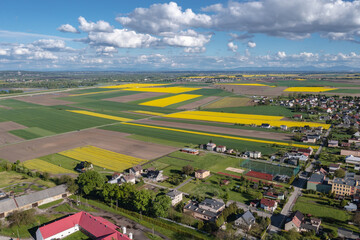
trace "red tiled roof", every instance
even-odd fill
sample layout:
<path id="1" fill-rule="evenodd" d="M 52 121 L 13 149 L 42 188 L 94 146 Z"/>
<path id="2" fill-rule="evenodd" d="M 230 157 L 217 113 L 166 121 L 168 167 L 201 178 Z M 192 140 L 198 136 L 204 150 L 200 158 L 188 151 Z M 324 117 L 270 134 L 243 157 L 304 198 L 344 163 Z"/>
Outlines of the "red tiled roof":
<path id="1" fill-rule="evenodd" d="M 88 213 L 84 212 L 80 212 L 67 217 L 41 227 L 39 229 L 43 238 L 45 239 L 71 228 L 72 228 L 76 225 L 78 225 L 83 229 L 88 232 L 98 240 L 108 240 L 112 239 L 119 240 L 130 240 L 127 236 L 120 233 L 117 230 L 119 227 L 113 224 L 105 219 L 101 217 L 95 217 Z"/>
<path id="2" fill-rule="evenodd" d="M 273 200 L 268 199 L 264 198 L 262 198 L 260 203 L 265 206 L 270 207 L 274 207 L 275 205 L 275 201 Z"/>
<path id="3" fill-rule="evenodd" d="M 246 176 L 253 177 L 266 180 L 271 181 L 273 179 L 273 175 L 265 173 L 264 173 L 253 171 L 252 170 L 245 174 Z"/>

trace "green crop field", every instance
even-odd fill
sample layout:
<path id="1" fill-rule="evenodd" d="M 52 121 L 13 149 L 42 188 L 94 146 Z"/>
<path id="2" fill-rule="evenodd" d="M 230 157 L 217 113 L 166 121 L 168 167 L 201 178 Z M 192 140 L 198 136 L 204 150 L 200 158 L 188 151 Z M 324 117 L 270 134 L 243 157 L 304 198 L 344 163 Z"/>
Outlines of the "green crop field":
<path id="1" fill-rule="evenodd" d="M 222 112 L 234 113 L 249 114 L 265 115 L 278 116 L 291 117 L 295 114 L 297 114 L 286 108 L 281 106 L 244 106 L 242 107 L 230 107 L 215 109 L 211 109 L 211 111 Z M 207 111 L 209 111 L 208 108 Z"/>
<path id="2" fill-rule="evenodd" d="M 226 97 L 211 103 L 205 106 L 204 105 L 204 109 L 220 108 L 237 107 L 248 106 L 249 104 L 250 98 L 240 97 Z M 210 109 L 209 111 L 211 111 Z"/>
<path id="3" fill-rule="evenodd" d="M 356 93 L 360 94 L 360 89 L 354 89 L 348 88 L 350 89 L 342 89 L 332 90 L 331 93 Z"/>
<path id="4" fill-rule="evenodd" d="M 229 148 L 237 149 L 240 151 L 244 151 L 249 150 L 256 151 L 254 150 L 260 151 L 264 154 L 270 154 L 276 151 L 268 144 L 263 143 L 251 142 L 229 139 L 218 137 L 212 137 L 188 133 L 178 132 L 168 130 L 148 128 L 146 127 L 121 124 L 115 125 L 104 127 L 102 129 L 122 132 L 139 135 L 152 137 L 156 135 L 156 138 L 161 139 L 184 143 L 184 145 L 197 145 L 202 143 L 206 143 L 210 140 L 220 145 L 225 145 Z"/>

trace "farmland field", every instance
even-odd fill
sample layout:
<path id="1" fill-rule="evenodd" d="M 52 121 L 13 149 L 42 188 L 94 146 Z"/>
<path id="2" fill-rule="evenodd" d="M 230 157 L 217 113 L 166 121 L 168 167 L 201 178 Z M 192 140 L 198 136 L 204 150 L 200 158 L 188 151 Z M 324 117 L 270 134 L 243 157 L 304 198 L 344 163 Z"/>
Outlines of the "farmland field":
<path id="1" fill-rule="evenodd" d="M 141 105 L 150 106 L 161 107 L 165 107 L 174 104 L 186 101 L 192 99 L 197 98 L 202 96 L 203 95 L 185 94 L 182 94 L 173 96 L 170 97 L 162 98 L 154 100 L 141 103 L 139 104 Z"/>
<path id="2" fill-rule="evenodd" d="M 236 107 L 247 106 L 251 104 L 248 102 L 252 101 L 248 98 L 242 97 L 227 97 L 211 103 L 205 106 L 204 108 L 208 109 L 211 108 L 219 108 Z"/>
<path id="3" fill-rule="evenodd" d="M 109 119 L 117 121 L 131 121 L 132 119 L 125 118 L 119 117 L 103 114 L 88 111 L 80 110 L 66 110 L 70 112 L 77 113 L 87 115 L 102 118 Z"/>
<path id="4" fill-rule="evenodd" d="M 130 91 L 148 92 L 157 92 L 170 93 L 174 93 L 174 94 L 187 92 L 194 91 L 200 89 L 200 88 L 179 87 L 159 87 L 149 88 L 146 87 L 142 88 L 127 88 L 123 90 Z"/>
<path id="5" fill-rule="evenodd" d="M 291 87 L 286 89 L 285 88 L 284 92 L 323 92 L 335 90 L 338 88 L 334 88 L 318 87 Z"/>
<path id="6" fill-rule="evenodd" d="M 57 165 L 49 163 L 40 159 L 34 159 L 26 161 L 23 163 L 26 168 L 33 170 L 37 170 L 41 172 L 48 172 L 53 174 L 70 173 L 75 173 L 75 172 L 61 167 Z"/>
<path id="7" fill-rule="evenodd" d="M 70 150 L 61 152 L 58 154 L 65 156 L 75 159 L 79 161 L 87 161 L 92 163 L 98 166 L 120 172 L 133 166 L 146 162 L 146 160 L 133 157 L 113 152 L 99 148 L 91 146 L 86 146 L 84 147 L 77 148 Z"/>

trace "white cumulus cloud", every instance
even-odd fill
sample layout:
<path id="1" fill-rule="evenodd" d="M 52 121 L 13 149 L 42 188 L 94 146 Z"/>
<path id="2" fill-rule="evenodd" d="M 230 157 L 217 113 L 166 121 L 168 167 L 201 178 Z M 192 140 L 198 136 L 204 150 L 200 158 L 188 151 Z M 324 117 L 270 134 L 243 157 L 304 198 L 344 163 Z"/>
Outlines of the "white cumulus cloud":
<path id="1" fill-rule="evenodd" d="M 229 42 L 227 45 L 229 50 L 233 52 L 236 52 L 238 48 L 239 47 L 235 44 L 233 43 L 235 42 Z"/>
<path id="2" fill-rule="evenodd" d="M 80 25 L 79 28 L 80 29 L 85 32 L 112 32 L 113 30 L 113 28 L 109 23 L 102 20 L 97 21 L 96 23 L 92 22 L 88 22 L 84 17 L 80 16 L 78 19 Z"/>
<path id="3" fill-rule="evenodd" d="M 251 41 L 250 40 L 247 44 L 247 45 L 249 48 L 253 48 L 256 47 L 256 43 Z"/>
<path id="4" fill-rule="evenodd" d="M 72 33 L 79 33 L 79 32 L 76 28 L 69 24 L 64 24 L 57 28 L 58 31 Z"/>
<path id="5" fill-rule="evenodd" d="M 198 47 L 202 47 L 211 40 L 211 35 L 208 35 L 200 34 L 191 29 L 186 31 L 182 31 L 178 33 L 166 33 L 162 40 L 166 45 L 182 47 L 193 47 L 191 48 Z"/>

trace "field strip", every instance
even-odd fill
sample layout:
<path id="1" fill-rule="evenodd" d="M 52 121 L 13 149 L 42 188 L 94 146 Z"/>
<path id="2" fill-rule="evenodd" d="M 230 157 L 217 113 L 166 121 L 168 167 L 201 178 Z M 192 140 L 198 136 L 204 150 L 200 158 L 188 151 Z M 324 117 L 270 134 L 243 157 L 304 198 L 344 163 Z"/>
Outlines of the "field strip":
<path id="1" fill-rule="evenodd" d="M 230 85 L 245 86 L 257 86 L 272 87 L 276 87 L 274 86 L 262 84 L 250 83 L 218 83 L 214 85 Z"/>
<path id="2" fill-rule="evenodd" d="M 228 166 L 225 170 L 234 172 L 242 174 L 245 170 L 237 168 L 229 167 Z"/>
<path id="3" fill-rule="evenodd" d="M 168 93 L 172 93 L 176 94 L 181 93 L 198 90 L 202 88 L 179 87 L 151 87 L 143 88 L 127 88 L 122 90 L 131 91 L 149 92 L 159 92 Z"/>
<path id="4" fill-rule="evenodd" d="M 133 88 L 148 87 L 152 87 L 161 86 L 170 85 L 168 84 L 159 84 L 153 83 L 155 84 L 147 83 L 128 83 L 130 84 L 125 84 L 109 86 L 99 87 L 102 88 L 108 89 L 111 88 L 109 89 L 126 88 Z"/>
<path id="5" fill-rule="evenodd" d="M 180 94 L 174 96 L 162 98 L 154 100 L 141 103 L 139 105 L 151 106 L 160 107 L 165 107 L 174 104 L 178 103 L 192 99 L 197 98 L 202 96 L 203 95 L 185 94 Z"/>
<path id="6" fill-rule="evenodd" d="M 23 162 L 23 163 L 26 168 L 33 170 L 37 170 L 43 172 L 47 172 L 55 174 L 68 173 L 75 173 L 75 172 L 64 168 L 51 163 L 49 163 L 40 159 L 33 159 Z"/>
<path id="7" fill-rule="evenodd" d="M 126 118 L 120 117 L 109 115 L 97 113 L 83 110 L 65 110 L 67 111 L 75 113 L 87 115 L 97 117 L 108 119 L 119 121 L 132 121 L 133 119 Z"/>
<path id="8" fill-rule="evenodd" d="M 163 127 L 155 126 L 140 124 L 125 122 L 120 123 L 123 124 L 151 128 L 165 130 L 179 132 L 206 136 L 223 138 L 237 140 L 242 141 L 253 142 L 269 144 L 273 144 L 287 146 L 305 148 L 312 147 L 312 148 L 317 150 L 318 146 L 313 146 L 300 144 L 296 144 L 280 142 L 264 140 L 262 140 L 247 138 L 231 136 L 217 134 L 200 132 L 186 130 L 178 129 Z"/>
<path id="9" fill-rule="evenodd" d="M 161 113 L 148 111 L 136 110 L 131 112 L 138 113 L 149 115 L 158 116 L 162 116 L 166 115 L 165 113 Z"/>
<path id="10" fill-rule="evenodd" d="M 80 96 L 90 95 L 97 94 L 106 93 L 113 92 L 122 91 L 122 89 L 118 89 L 114 90 L 104 91 L 93 92 L 85 93 L 75 94 L 69 95 L 69 97 Z"/>
<path id="11" fill-rule="evenodd" d="M 339 88 L 334 88 L 318 87 L 290 87 L 286 89 L 285 88 L 284 92 L 324 92 L 333 90 L 337 90 Z"/>

